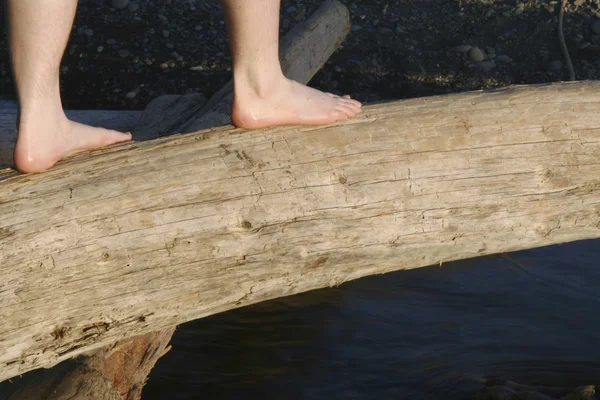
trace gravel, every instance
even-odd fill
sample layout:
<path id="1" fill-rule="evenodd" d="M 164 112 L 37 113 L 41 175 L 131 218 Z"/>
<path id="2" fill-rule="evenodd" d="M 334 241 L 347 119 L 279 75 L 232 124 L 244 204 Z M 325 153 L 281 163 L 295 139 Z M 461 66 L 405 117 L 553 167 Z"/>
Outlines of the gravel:
<path id="1" fill-rule="evenodd" d="M 111 3 L 113 8 L 120 10 L 126 8 L 129 4 L 129 0 L 112 0 Z"/>
<path id="2" fill-rule="evenodd" d="M 352 29 L 340 48 L 311 82 L 312 87 L 341 94 L 349 93 L 364 102 L 424 96 L 525 83 L 539 83 L 564 80 L 566 74 L 556 32 L 556 19 L 555 0 L 530 0 L 519 2 L 512 0 L 424 0 L 416 2 L 409 0 L 340 0 L 350 9 Z M 228 46 L 223 11 L 217 0 L 89 0 L 80 2 L 68 48 L 61 67 L 63 101 L 66 107 L 94 109 L 144 109 L 151 100 L 160 95 L 200 92 L 209 97 L 231 78 L 231 56 Z M 565 35 L 578 79 L 600 79 L 600 9 L 597 0 L 571 1 L 565 17 Z M 323 0 L 282 0 L 281 33 L 285 33 L 312 14 Z M 0 38 L 0 91 L 14 97 L 14 87 L 7 57 L 7 41 Z M 126 97 L 133 87 L 140 88 L 132 98 Z M 0 6 L 0 19 L 6 18 Z"/>

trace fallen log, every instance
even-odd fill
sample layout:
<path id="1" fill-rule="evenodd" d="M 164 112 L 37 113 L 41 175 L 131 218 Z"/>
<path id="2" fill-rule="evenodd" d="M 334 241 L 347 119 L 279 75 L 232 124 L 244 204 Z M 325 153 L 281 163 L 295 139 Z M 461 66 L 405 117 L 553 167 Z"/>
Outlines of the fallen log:
<path id="1" fill-rule="evenodd" d="M 364 276 L 465 258 L 600 237 L 600 114 L 597 109 L 600 81 L 569 84 L 512 87 L 506 89 L 409 100 L 369 106 L 355 120 L 320 128 L 281 128 L 247 132 L 230 127 L 117 146 L 70 158 L 42 175 L 21 175 L 8 169 L 0 173 L 0 380 L 81 354 L 110 343 L 252 303 L 334 285 Z"/>

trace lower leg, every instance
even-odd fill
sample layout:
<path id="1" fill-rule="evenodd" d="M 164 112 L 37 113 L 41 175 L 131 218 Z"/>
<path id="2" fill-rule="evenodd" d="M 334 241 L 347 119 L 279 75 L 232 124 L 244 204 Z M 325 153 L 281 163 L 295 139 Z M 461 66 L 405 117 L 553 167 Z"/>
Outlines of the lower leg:
<path id="1" fill-rule="evenodd" d="M 78 0 L 6 0 L 9 28 L 9 36 L 11 55 L 20 111 L 18 125 L 19 134 L 15 150 L 15 166 L 23 172 L 40 172 L 49 168 L 66 155 L 77 151 L 102 147 L 114 143 L 131 139 L 131 135 L 103 129 L 85 126 L 68 120 L 63 111 L 60 97 L 59 76 L 60 63 L 68 38 Z"/>
<path id="2" fill-rule="evenodd" d="M 322 125 L 352 117 L 360 111 L 360 103 L 349 98 L 330 95 L 289 80 L 283 75 L 279 60 L 279 20 L 280 0 L 222 0 L 226 15 L 231 49 L 233 56 L 234 88 L 234 103 L 232 109 L 232 121 L 237 126 L 250 129 L 280 125 Z"/>

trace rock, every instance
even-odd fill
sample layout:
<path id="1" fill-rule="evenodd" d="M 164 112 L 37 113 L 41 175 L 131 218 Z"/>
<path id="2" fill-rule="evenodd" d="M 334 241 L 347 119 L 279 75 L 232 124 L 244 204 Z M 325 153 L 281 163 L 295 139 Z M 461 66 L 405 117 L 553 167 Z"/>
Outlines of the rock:
<path id="1" fill-rule="evenodd" d="M 100 53 L 104 50 L 104 47 L 101 45 L 100 44 L 97 48 L 97 52 Z"/>
<path id="2" fill-rule="evenodd" d="M 170 32 L 169 31 L 165 29 L 165 30 L 162 31 L 162 33 L 163 37 L 168 38 L 170 36 Z"/>
<path id="3" fill-rule="evenodd" d="M 125 58 L 129 56 L 130 55 L 130 51 L 126 49 L 121 49 L 118 51 L 118 55 L 123 58 Z"/>
<path id="4" fill-rule="evenodd" d="M 509 56 L 505 55 L 497 55 L 494 60 L 499 63 L 508 63 L 512 61 L 513 61 Z"/>
<path id="5" fill-rule="evenodd" d="M 356 25 L 352 25 L 351 29 L 353 32 L 357 32 L 362 30 L 362 26 L 358 25 L 354 24 Z"/>
<path id="6" fill-rule="evenodd" d="M 118 10 L 126 8 L 129 4 L 130 1 L 128 0 L 112 0 L 111 3 L 112 7 Z"/>
<path id="7" fill-rule="evenodd" d="M 106 39 L 106 43 L 109 45 L 114 45 L 116 44 L 116 40 L 112 39 L 108 39 L 107 41 Z"/>
<path id="8" fill-rule="evenodd" d="M 126 94 L 126 98 L 129 99 L 134 99 L 137 95 L 138 94 L 134 91 L 131 91 Z"/>
<path id="9" fill-rule="evenodd" d="M 476 63 L 477 67 L 486 72 L 488 72 L 495 68 L 496 67 L 496 63 L 493 61 L 484 61 Z"/>
<path id="10" fill-rule="evenodd" d="M 128 8 L 128 11 L 133 12 L 134 12 L 138 11 L 140 7 L 138 3 L 134 2 L 132 3 L 130 3 L 127 8 Z"/>
<path id="11" fill-rule="evenodd" d="M 159 65 L 160 69 L 168 69 L 169 67 L 168 63 L 162 63 Z"/>
<path id="12" fill-rule="evenodd" d="M 593 22 L 590 27 L 593 33 L 596 34 L 600 34 L 600 20 L 597 20 Z"/>
<path id="13" fill-rule="evenodd" d="M 94 34 L 94 31 L 91 29 L 86 29 L 85 28 L 84 33 L 86 36 L 91 38 Z"/>
<path id="14" fill-rule="evenodd" d="M 203 28 L 203 26 L 201 25 L 196 25 L 194 29 L 197 31 L 201 31 Z"/>
<path id="15" fill-rule="evenodd" d="M 554 60 L 548 63 L 548 69 L 552 71 L 558 71 L 562 69 L 563 67 L 563 63 L 559 60 Z"/>
<path id="16" fill-rule="evenodd" d="M 458 53 L 465 53 L 469 52 L 472 48 L 474 46 L 468 45 L 461 45 L 454 47 L 454 49 L 453 50 Z"/>
<path id="17" fill-rule="evenodd" d="M 469 53 L 469 57 L 472 61 L 479 62 L 483 61 L 485 59 L 485 55 L 483 51 L 477 47 L 474 47 L 470 49 Z"/>

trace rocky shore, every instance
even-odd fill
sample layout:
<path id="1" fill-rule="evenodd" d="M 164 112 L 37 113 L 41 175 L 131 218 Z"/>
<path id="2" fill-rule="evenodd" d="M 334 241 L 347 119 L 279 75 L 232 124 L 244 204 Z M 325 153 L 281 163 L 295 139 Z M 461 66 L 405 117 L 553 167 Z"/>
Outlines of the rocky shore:
<path id="1" fill-rule="evenodd" d="M 351 32 L 339 50 L 310 84 L 324 90 L 350 94 L 365 102 L 430 95 L 522 83 L 539 83 L 566 79 L 568 74 L 557 37 L 558 0 L 424 0 L 417 2 L 406 0 L 342 0 L 353 14 Z M 217 0 L 163 0 L 159 1 L 119 0 L 81 0 L 62 68 L 64 104 L 70 109 L 143 109 L 151 99 L 163 94 L 202 93 L 209 96 L 221 87 L 231 76 L 231 57 L 228 49 L 222 9 Z M 578 79 L 600 79 L 600 0 L 570 0 L 565 16 L 565 35 Z M 281 33 L 309 16 L 320 4 L 320 0 L 282 0 Z M 15 96 L 8 61 L 7 42 L 4 36 L 0 42 L 0 92 L 5 97 Z M 0 18 L 5 18 L 4 10 L 0 7 Z"/>

